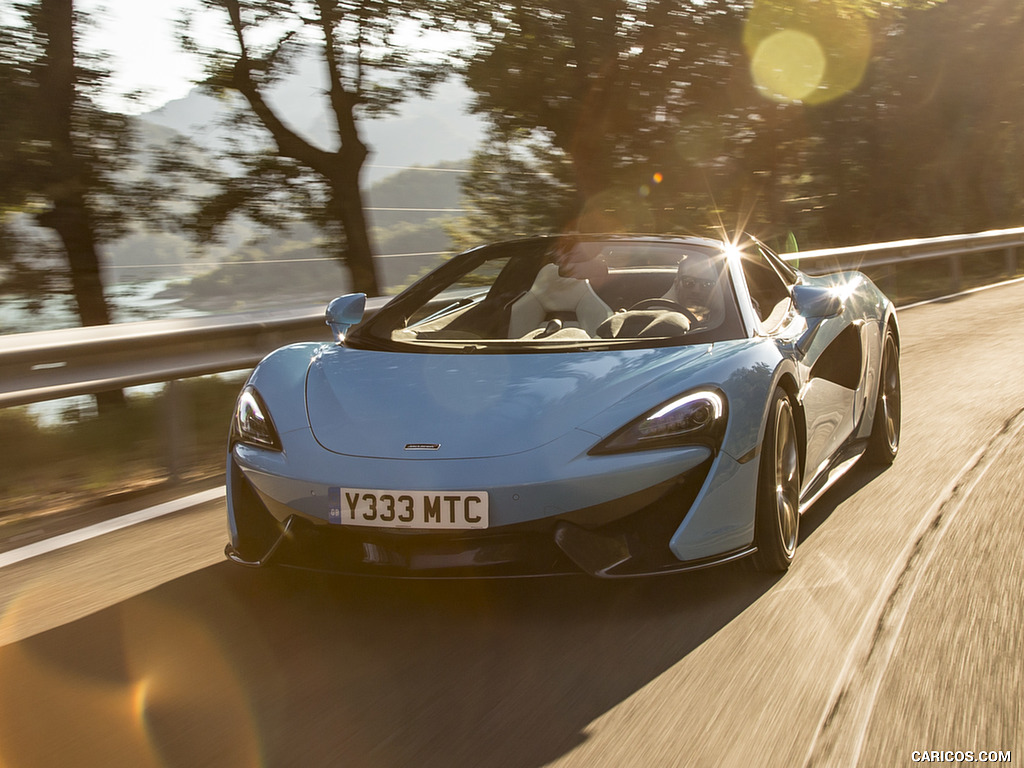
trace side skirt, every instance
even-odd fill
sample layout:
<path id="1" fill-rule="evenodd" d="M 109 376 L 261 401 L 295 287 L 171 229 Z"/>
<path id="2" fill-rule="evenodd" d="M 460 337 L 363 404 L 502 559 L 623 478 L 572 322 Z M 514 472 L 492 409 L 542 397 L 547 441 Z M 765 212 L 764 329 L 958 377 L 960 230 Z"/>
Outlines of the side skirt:
<path id="1" fill-rule="evenodd" d="M 800 507 L 801 514 L 807 511 L 820 497 L 852 468 L 865 452 L 867 445 L 867 441 L 863 439 L 853 439 L 844 445 L 832 458 L 828 464 L 808 485 L 801 496 Z"/>

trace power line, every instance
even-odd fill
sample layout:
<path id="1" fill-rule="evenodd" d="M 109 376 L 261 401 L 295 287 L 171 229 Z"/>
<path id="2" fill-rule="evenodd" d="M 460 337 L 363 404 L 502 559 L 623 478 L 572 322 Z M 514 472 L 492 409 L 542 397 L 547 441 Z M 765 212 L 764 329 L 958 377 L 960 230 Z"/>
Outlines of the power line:
<path id="1" fill-rule="evenodd" d="M 179 269 L 187 267 L 211 267 L 277 264 L 291 264 L 325 262 L 336 261 L 336 257 L 330 256 L 293 259 L 265 259 L 244 261 L 202 262 L 187 261 L 178 263 L 139 264 L 117 264 L 103 265 L 107 269 L 170 269 L 168 268 Z M 387 259 L 450 255 L 456 253 L 453 251 L 440 251 L 436 252 L 418 252 L 387 254 L 379 254 L 374 256 L 375 259 Z"/>
<path id="2" fill-rule="evenodd" d="M 491 175 L 510 175 L 525 176 L 550 177 L 554 175 L 551 172 L 539 171 L 513 171 L 473 169 L 459 169 L 432 167 L 414 166 L 386 165 L 368 164 L 363 168 L 374 169 L 380 169 L 410 171 L 422 171 L 442 173 L 476 174 Z"/>
<path id="3" fill-rule="evenodd" d="M 363 210 L 368 211 L 407 212 L 446 212 L 459 213 L 464 212 L 468 209 L 460 208 L 416 208 L 394 207 L 370 207 Z"/>
<path id="4" fill-rule="evenodd" d="M 443 173 L 472 173 L 473 171 L 466 169 L 454 169 L 434 167 L 389 165 L 367 164 L 364 168 L 396 170 L 427 171 Z"/>

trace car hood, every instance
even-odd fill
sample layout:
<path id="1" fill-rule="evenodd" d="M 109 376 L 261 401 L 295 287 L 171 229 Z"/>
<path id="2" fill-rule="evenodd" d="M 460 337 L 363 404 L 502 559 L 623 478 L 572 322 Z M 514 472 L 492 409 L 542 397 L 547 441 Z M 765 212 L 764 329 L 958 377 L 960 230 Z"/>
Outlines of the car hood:
<path id="1" fill-rule="evenodd" d="M 699 359 L 709 357 L 710 346 L 568 353 L 510 354 L 427 354 L 361 350 L 338 346 L 326 347 L 312 360 L 306 380 L 306 407 L 315 440 L 330 451 L 353 456 L 413 459 L 439 459 L 489 457 L 519 453 L 544 445 L 587 423 L 595 416 L 666 373 L 693 365 Z M 638 401 L 636 415 L 652 406 Z"/>

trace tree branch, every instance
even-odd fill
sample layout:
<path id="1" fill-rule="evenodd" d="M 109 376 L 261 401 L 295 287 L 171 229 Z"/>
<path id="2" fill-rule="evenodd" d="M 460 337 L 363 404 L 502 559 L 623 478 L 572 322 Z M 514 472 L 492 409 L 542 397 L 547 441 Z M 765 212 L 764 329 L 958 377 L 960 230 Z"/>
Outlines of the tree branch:
<path id="1" fill-rule="evenodd" d="M 239 47 L 239 55 L 232 72 L 231 85 L 245 97 L 257 118 L 271 134 L 281 155 L 296 160 L 319 172 L 330 167 L 330 154 L 307 141 L 285 124 L 266 102 L 259 86 L 253 77 L 254 66 L 244 36 L 244 24 L 242 20 L 239 0 L 224 0 L 224 5 L 229 15 L 231 25 Z"/>

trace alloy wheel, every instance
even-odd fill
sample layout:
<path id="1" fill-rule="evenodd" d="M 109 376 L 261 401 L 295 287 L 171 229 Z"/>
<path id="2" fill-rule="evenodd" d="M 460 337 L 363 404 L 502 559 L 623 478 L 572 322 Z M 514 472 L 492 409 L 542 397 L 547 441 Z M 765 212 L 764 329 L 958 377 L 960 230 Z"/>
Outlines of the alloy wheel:
<path id="1" fill-rule="evenodd" d="M 787 398 L 778 402 L 775 419 L 775 503 L 782 546 L 787 556 L 791 557 L 796 548 L 799 526 L 799 506 L 800 484 L 799 458 L 792 407 Z"/>

